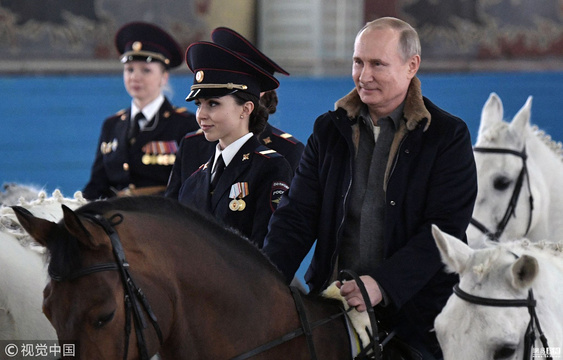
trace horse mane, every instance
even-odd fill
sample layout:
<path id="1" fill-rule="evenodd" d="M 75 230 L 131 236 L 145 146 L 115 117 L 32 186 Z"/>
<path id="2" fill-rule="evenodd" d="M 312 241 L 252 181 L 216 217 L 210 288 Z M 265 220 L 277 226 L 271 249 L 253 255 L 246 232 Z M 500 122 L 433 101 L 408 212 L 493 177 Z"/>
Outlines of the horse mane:
<path id="1" fill-rule="evenodd" d="M 488 256 L 480 263 L 473 267 L 473 272 L 477 275 L 482 278 L 492 269 L 493 265 L 497 263 L 497 259 L 506 251 L 519 254 L 530 253 L 540 253 L 555 258 L 563 260 L 563 241 L 551 242 L 546 240 L 537 242 L 532 242 L 525 238 L 516 240 L 498 243 L 499 242 L 487 241 L 488 248 L 486 248 Z"/>
<path id="2" fill-rule="evenodd" d="M 552 137 L 542 130 L 536 125 L 531 125 L 531 132 L 534 134 L 550 149 L 563 161 L 563 143 L 560 141 L 556 141 L 552 139 Z"/>
<path id="3" fill-rule="evenodd" d="M 213 235 L 207 238 L 208 240 L 217 239 L 223 243 L 235 248 L 238 253 L 242 252 L 259 263 L 266 269 L 270 270 L 273 274 L 283 281 L 281 274 L 262 251 L 253 243 L 233 228 L 228 227 L 211 215 L 180 203 L 176 200 L 161 196 L 136 196 L 132 197 L 122 197 L 112 198 L 108 200 L 91 202 L 75 210 L 75 213 L 79 215 L 98 214 L 102 215 L 112 211 L 123 211 L 155 214 L 170 219 L 176 219 L 182 222 L 188 221 L 197 225 L 198 228 L 206 231 Z"/>
<path id="4" fill-rule="evenodd" d="M 10 206 L 1 205 L 0 210 L 0 231 L 4 232 L 9 234 L 18 240 L 22 246 L 31 248 L 39 252 L 44 253 L 44 248 L 39 245 L 35 241 L 22 227 Z M 37 198 L 31 200 L 27 200 L 23 197 L 20 198 L 18 205 L 29 210 L 39 206 L 63 204 L 76 206 L 82 205 L 87 203 L 87 200 L 83 197 L 81 192 L 77 191 L 72 199 L 64 197 L 60 190 L 56 189 L 49 198 L 44 190 L 39 191 Z"/>
<path id="5" fill-rule="evenodd" d="M 542 130 L 536 125 L 529 125 L 528 127 L 529 133 L 537 138 L 542 143 L 554 153 L 559 159 L 563 161 L 563 143 L 560 141 L 556 141 L 548 134 L 543 130 Z M 509 123 L 505 121 L 501 121 L 490 125 L 485 132 L 479 134 L 479 138 L 481 138 L 487 141 L 492 142 L 496 139 L 500 137 L 504 132 L 508 131 L 509 127 Z"/>

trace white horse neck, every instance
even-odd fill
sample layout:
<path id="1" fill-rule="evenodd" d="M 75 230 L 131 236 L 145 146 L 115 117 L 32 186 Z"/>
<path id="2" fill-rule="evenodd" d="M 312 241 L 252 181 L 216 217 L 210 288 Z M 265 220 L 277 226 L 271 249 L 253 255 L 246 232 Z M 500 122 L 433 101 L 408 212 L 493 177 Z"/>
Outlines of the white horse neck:
<path id="1" fill-rule="evenodd" d="M 16 238 L 9 234 L 0 231 L 0 245 L 2 249 L 0 253 L 0 261 L 2 272 L 0 279 L 0 340 L 51 340 L 56 339 L 56 333 L 42 312 L 42 293 L 47 281 L 46 265 L 44 261 L 44 256 L 30 248 L 22 245 Z"/>
<path id="2" fill-rule="evenodd" d="M 563 230 L 563 186 L 563 157 L 561 151 L 561 144 L 557 144 L 541 131 L 534 127 L 530 127 L 528 133 L 526 141 L 526 149 L 528 156 L 528 169 L 531 182 L 537 184 L 536 189 L 542 192 L 540 202 L 534 211 L 539 221 L 530 231 L 527 236 L 536 240 L 543 239 L 557 239 L 559 235 Z"/>

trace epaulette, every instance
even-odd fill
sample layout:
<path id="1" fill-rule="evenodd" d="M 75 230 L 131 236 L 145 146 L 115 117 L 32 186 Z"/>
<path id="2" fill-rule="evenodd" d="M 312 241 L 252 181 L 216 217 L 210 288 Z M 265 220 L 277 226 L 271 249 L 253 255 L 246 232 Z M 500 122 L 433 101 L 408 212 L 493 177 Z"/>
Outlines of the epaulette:
<path id="1" fill-rule="evenodd" d="M 123 121 L 128 119 L 128 110 L 130 109 L 122 109 L 117 112 L 109 117 L 108 119 L 119 118 Z"/>
<path id="2" fill-rule="evenodd" d="M 293 137 L 294 136 L 286 132 L 280 130 L 276 128 L 273 128 L 272 131 L 272 135 L 283 139 L 293 144 L 295 144 L 299 141 L 297 139 Z"/>
<path id="3" fill-rule="evenodd" d="M 279 157 L 283 156 L 274 150 L 267 147 L 263 145 L 260 145 L 260 146 L 256 148 L 255 153 L 264 156 L 262 157 L 271 158 Z"/>
<path id="4" fill-rule="evenodd" d="M 185 139 L 190 138 L 196 136 L 202 135 L 203 134 L 203 130 L 202 129 L 198 129 L 198 130 L 188 133 L 184 136 Z"/>

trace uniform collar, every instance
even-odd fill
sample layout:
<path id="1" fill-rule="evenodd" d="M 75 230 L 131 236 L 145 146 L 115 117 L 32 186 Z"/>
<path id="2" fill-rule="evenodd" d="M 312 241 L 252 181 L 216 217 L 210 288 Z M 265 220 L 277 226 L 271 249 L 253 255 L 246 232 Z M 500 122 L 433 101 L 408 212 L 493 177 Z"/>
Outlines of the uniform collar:
<path id="1" fill-rule="evenodd" d="M 164 102 L 165 98 L 164 98 L 163 94 L 159 94 L 159 96 L 152 101 L 143 108 L 142 111 L 143 114 L 148 121 L 154 117 Z M 131 107 L 131 120 L 141 111 L 132 100 Z"/>
<path id="2" fill-rule="evenodd" d="M 253 133 L 249 132 L 229 145 L 224 149 L 220 151 L 219 144 L 217 144 L 215 154 L 214 161 L 214 165 L 218 157 L 222 155 L 225 166 L 228 166 L 229 164 L 240 149 L 248 140 L 253 137 Z"/>

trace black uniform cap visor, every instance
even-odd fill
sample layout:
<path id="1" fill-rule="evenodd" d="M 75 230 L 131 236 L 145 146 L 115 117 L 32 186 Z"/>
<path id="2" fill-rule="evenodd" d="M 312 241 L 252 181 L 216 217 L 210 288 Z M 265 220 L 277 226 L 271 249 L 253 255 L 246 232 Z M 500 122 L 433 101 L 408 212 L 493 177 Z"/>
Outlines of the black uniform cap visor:
<path id="1" fill-rule="evenodd" d="M 187 101 L 192 101 L 198 98 L 202 98 L 206 99 L 211 98 L 219 98 L 224 96 L 233 94 L 240 90 L 234 89 L 211 89 L 201 88 L 199 89 L 195 89 L 190 91 L 189 95 L 184 99 Z"/>

